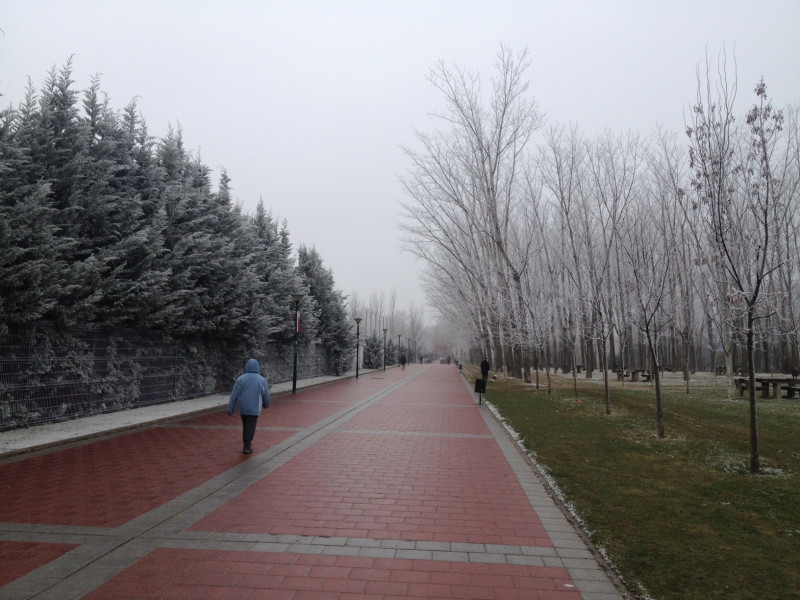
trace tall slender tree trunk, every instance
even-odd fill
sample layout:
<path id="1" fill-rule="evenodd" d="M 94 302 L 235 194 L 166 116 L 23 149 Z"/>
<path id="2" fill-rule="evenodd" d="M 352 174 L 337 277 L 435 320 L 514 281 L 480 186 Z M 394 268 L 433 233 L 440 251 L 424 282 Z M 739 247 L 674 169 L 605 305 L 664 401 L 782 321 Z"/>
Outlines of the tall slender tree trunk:
<path id="1" fill-rule="evenodd" d="M 657 433 L 659 439 L 665 439 L 665 432 L 663 406 L 662 389 L 660 368 L 655 347 L 652 339 L 652 335 L 648 328 L 646 334 L 650 357 L 653 369 L 653 374 L 656 399 Z"/>
<path id="2" fill-rule="evenodd" d="M 755 338 L 754 333 L 755 307 L 752 303 L 748 303 L 747 318 L 747 362 L 750 404 L 749 408 L 750 416 L 750 459 L 749 472 L 757 475 L 760 471 L 760 462 L 758 428 L 757 399 L 755 385 L 755 373 L 754 356 Z"/>
<path id="3" fill-rule="evenodd" d="M 608 374 L 609 374 L 607 362 L 607 354 L 605 351 L 605 343 L 600 350 L 600 359 L 603 376 L 605 399 L 606 414 L 610 415 L 612 410 L 609 378 Z"/>

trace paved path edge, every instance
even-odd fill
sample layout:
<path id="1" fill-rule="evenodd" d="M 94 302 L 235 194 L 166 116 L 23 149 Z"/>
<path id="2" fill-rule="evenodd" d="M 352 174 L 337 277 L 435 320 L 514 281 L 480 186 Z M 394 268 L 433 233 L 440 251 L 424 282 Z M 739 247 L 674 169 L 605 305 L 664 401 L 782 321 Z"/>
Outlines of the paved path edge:
<path id="1" fill-rule="evenodd" d="M 574 572 L 579 569 L 567 566 L 569 572 L 578 585 L 584 600 L 603 600 L 620 597 L 625 600 L 637 598 L 627 587 L 611 561 L 594 544 L 582 520 L 565 504 L 565 497 L 554 480 L 545 474 L 542 467 L 523 445 L 518 434 L 502 416 L 497 408 L 484 397 L 480 406 L 485 419 L 491 419 L 502 432 L 509 445 L 513 447 L 517 456 L 526 464 L 529 470 L 536 478 L 563 517 L 579 537 L 616 590 L 618 595 L 583 588 L 592 587 L 580 583 L 582 574 Z M 478 403 L 478 397 L 466 375 L 462 372 L 465 385 Z M 512 459 L 505 451 L 510 463 Z M 504 446 L 498 438 L 497 442 Z"/>

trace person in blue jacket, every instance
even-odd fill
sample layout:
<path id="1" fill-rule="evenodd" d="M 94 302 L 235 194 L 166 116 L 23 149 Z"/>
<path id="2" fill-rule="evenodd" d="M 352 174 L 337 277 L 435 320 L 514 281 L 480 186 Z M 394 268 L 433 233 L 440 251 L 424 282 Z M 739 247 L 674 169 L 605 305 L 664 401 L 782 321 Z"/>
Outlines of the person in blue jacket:
<path id="1" fill-rule="evenodd" d="M 227 415 L 233 415 L 238 403 L 239 413 L 241 417 L 243 428 L 243 453 L 252 454 L 252 442 L 255 432 L 258 418 L 262 408 L 268 408 L 270 404 L 270 392 L 268 382 L 260 373 L 260 367 L 258 362 L 255 358 L 251 358 L 246 362 L 245 373 L 238 377 L 231 394 L 227 411 Z"/>

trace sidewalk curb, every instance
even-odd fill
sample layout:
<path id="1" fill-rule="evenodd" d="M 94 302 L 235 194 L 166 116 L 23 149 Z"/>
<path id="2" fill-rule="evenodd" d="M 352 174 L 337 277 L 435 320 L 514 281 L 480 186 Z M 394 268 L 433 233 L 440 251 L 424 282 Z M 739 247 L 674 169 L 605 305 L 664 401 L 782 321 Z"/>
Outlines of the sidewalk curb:
<path id="1" fill-rule="evenodd" d="M 507 435 L 520 455 L 540 482 L 554 503 L 572 526 L 620 594 L 625 599 L 635 598 L 634 594 L 627 588 L 620 575 L 605 554 L 598 549 L 591 539 L 591 535 L 586 529 L 582 521 L 573 514 L 565 503 L 563 494 L 553 486 L 558 485 L 543 473 L 542 469 L 522 444 L 511 425 L 501 417 L 495 406 L 484 397 L 484 402 L 480 405 L 475 401 L 475 405 L 486 410 Z M 462 373 L 465 384 L 473 395 L 477 395 L 470 386 L 468 377 Z"/>

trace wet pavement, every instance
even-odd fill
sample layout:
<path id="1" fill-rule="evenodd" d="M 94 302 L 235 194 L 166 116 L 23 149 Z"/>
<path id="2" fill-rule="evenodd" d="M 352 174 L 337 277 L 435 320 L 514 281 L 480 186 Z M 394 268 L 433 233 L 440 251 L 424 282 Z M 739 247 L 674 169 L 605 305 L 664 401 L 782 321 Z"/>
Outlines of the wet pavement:
<path id="1" fill-rule="evenodd" d="M 0 440 L 0 589 L 1 599 L 293 599 L 441 598 L 456 599 L 617 600 L 623 598 L 584 539 L 556 505 L 533 468 L 508 434 L 471 390 L 453 365 L 414 365 L 299 388 L 297 395 L 277 395 L 259 420 L 252 456 L 241 454 L 241 421 L 226 415 L 224 395 L 183 405 L 186 415 L 154 413 L 150 425 L 131 425 L 129 414 L 118 416 L 119 428 L 106 424 L 107 436 L 85 438 L 77 421 L 70 436 L 30 432 L 26 443 Z"/>

